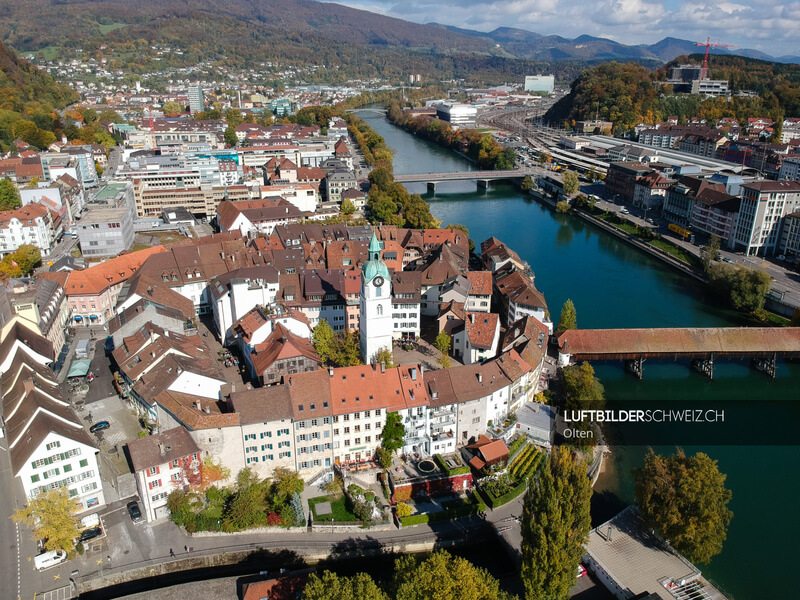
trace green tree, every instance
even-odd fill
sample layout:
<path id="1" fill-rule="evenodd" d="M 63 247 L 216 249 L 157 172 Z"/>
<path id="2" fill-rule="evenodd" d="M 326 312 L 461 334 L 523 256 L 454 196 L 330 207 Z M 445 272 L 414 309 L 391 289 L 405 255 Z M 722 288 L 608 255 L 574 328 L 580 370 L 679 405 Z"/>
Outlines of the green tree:
<path id="1" fill-rule="evenodd" d="M 225 143 L 234 148 L 238 143 L 238 138 L 236 134 L 235 127 L 230 124 L 226 129 L 224 133 L 224 139 Z"/>
<path id="2" fill-rule="evenodd" d="M 162 110 L 165 116 L 176 116 L 181 114 L 185 112 L 185 107 L 177 102 L 173 101 L 168 101 L 163 105 Z"/>
<path id="3" fill-rule="evenodd" d="M 0 182 L 0 211 L 6 211 L 13 210 L 21 206 L 21 200 L 19 190 L 9 178 L 3 178 Z"/>
<path id="4" fill-rule="evenodd" d="M 310 575 L 302 593 L 302 599 L 309 600 L 389 600 L 388 595 L 382 591 L 370 576 L 366 573 L 358 573 L 351 577 L 339 576 L 330 571 L 325 571 L 320 576 L 315 573 Z"/>
<path id="5" fill-rule="evenodd" d="M 389 412 L 386 418 L 386 422 L 381 433 L 381 447 L 388 451 L 393 452 L 403 447 L 405 435 L 405 427 L 402 422 L 402 417 L 396 412 Z"/>
<path id="6" fill-rule="evenodd" d="M 345 199 L 341 205 L 341 210 L 342 214 L 346 215 L 350 215 L 354 213 L 356 209 L 355 205 L 353 203 L 350 199 Z"/>
<path id="7" fill-rule="evenodd" d="M 326 319 L 320 319 L 319 323 L 313 328 L 311 341 L 322 362 L 328 365 L 332 363 L 336 353 L 336 335 L 332 328 L 329 324 Z"/>
<path id="8" fill-rule="evenodd" d="M 742 265 L 712 264 L 709 270 L 709 285 L 714 292 L 728 301 L 732 308 L 749 313 L 762 309 L 771 283 L 771 278 L 766 271 L 759 269 L 752 269 Z"/>
<path id="9" fill-rule="evenodd" d="M 586 465 L 577 455 L 561 446 L 551 452 L 540 474 L 529 486 L 524 498 L 522 524 L 522 561 L 521 574 L 526 593 L 526 600 L 565 600 L 569 598 L 591 526 L 590 513 L 591 485 L 586 473 Z"/>
<path id="10" fill-rule="evenodd" d="M 565 213 L 569 212 L 571 206 L 569 202 L 565 200 L 564 200 L 557 202 L 556 209 L 558 213 Z"/>
<path id="11" fill-rule="evenodd" d="M 679 448 L 676 454 L 667 457 L 655 454 L 651 449 L 646 457 L 644 466 L 634 470 L 635 484 L 634 494 L 644 522 L 654 529 L 674 547 L 691 561 L 708 563 L 711 558 L 721 552 L 733 514 L 727 507 L 733 494 L 725 487 L 726 476 L 719 471 L 716 461 L 702 452 L 688 458 Z"/>
<path id="12" fill-rule="evenodd" d="M 605 405 L 604 387 L 595 376 L 594 370 L 590 363 L 584 362 L 579 365 L 573 365 L 565 367 L 561 370 L 565 396 L 565 405 L 567 409 L 601 410 Z"/>
<path id="13" fill-rule="evenodd" d="M 705 271 L 708 272 L 713 262 L 719 260 L 721 243 L 720 238 L 712 234 L 709 239 L 708 243 L 701 248 L 701 258 Z"/>
<path id="14" fill-rule="evenodd" d="M 434 341 L 434 346 L 442 355 L 439 362 L 442 368 L 448 368 L 450 364 L 449 352 L 452 344 L 452 338 L 445 331 L 441 331 L 436 337 Z"/>
<path id="15" fill-rule="evenodd" d="M 275 469 L 272 482 L 274 487 L 276 498 L 280 504 L 286 504 L 294 494 L 301 494 L 304 488 L 304 482 L 299 476 L 297 472 L 284 467 L 280 467 Z"/>
<path id="16" fill-rule="evenodd" d="M 563 176 L 562 182 L 564 191 L 566 194 L 571 195 L 577 192 L 579 188 L 579 182 L 577 174 L 572 171 L 566 171 Z"/>
<path id="17" fill-rule="evenodd" d="M 71 499 L 66 485 L 41 493 L 27 503 L 25 507 L 14 512 L 11 518 L 17 523 L 23 523 L 30 528 L 34 539 L 44 539 L 44 548 L 48 551 L 56 550 L 71 551 L 74 547 L 74 540 L 77 534 L 78 520 L 75 515 L 81 508 L 76 499 Z"/>
<path id="18" fill-rule="evenodd" d="M 374 362 L 377 364 L 383 363 L 387 369 L 396 367 L 397 365 L 394 360 L 393 354 L 390 348 L 386 347 L 381 349 L 376 353 Z"/>
<path id="19" fill-rule="evenodd" d="M 423 559 L 408 554 L 396 560 L 394 578 L 395 600 L 511 600 L 516 597 L 500 589 L 499 582 L 485 570 L 477 567 L 462 557 L 456 557 L 443 550 L 438 550 Z"/>
<path id="20" fill-rule="evenodd" d="M 378 447 L 375 454 L 379 463 L 383 469 L 389 469 L 392 464 L 392 453 L 382 447 Z"/>
<path id="21" fill-rule="evenodd" d="M 344 367 L 349 366 L 356 366 L 362 364 L 360 346 L 359 334 L 356 332 L 348 332 L 346 331 L 339 334 L 337 338 L 334 360 L 336 366 Z"/>
<path id="22" fill-rule="evenodd" d="M 556 332 L 564 332 L 562 331 L 577 329 L 577 323 L 576 310 L 573 302 L 571 299 L 567 299 L 562 308 L 560 318 L 556 328 Z"/>

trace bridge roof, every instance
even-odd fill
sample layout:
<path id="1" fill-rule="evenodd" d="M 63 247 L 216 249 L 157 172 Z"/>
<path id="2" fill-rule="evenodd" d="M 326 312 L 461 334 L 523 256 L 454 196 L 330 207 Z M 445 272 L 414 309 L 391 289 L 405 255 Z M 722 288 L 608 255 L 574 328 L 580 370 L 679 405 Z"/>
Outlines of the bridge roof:
<path id="1" fill-rule="evenodd" d="M 560 352 L 587 359 L 622 358 L 629 356 L 653 356 L 726 354 L 731 355 L 752 355 L 772 353 L 800 355 L 800 328 L 741 328 L 677 328 L 570 330 L 559 335 L 558 342 Z"/>

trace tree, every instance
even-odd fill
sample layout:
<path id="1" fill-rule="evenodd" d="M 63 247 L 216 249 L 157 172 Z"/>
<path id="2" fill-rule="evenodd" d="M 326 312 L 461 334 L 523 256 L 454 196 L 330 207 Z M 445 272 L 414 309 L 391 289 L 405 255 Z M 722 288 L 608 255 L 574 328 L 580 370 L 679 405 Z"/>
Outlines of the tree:
<path id="1" fill-rule="evenodd" d="M 203 461 L 203 466 L 201 470 L 201 491 L 203 491 L 215 483 L 226 480 L 230 477 L 230 469 L 219 464 L 215 458 L 209 455 Z"/>
<path id="2" fill-rule="evenodd" d="M 526 593 L 526 600 L 565 600 L 570 597 L 570 590 L 575 582 L 575 575 L 585 548 L 591 526 L 590 513 L 591 485 L 586 473 L 586 463 L 564 447 L 558 447 L 551 452 L 540 474 L 529 486 L 523 501 L 522 534 L 522 561 L 521 574 Z"/>
<path id="3" fill-rule="evenodd" d="M 534 184 L 532 179 L 529 175 L 524 178 L 522 183 L 521 186 L 522 191 L 527 192 L 528 192 L 533 189 Z"/>
<path id="4" fill-rule="evenodd" d="M 185 112 L 185 107 L 177 102 L 173 101 L 168 101 L 163 105 L 162 110 L 165 116 L 174 116 L 179 115 Z"/>
<path id="5" fill-rule="evenodd" d="M 375 358 L 375 364 L 384 364 L 386 368 L 393 368 L 397 366 L 394 360 L 393 354 L 390 348 L 386 347 L 381 349 L 376 353 Z"/>
<path id="6" fill-rule="evenodd" d="M 276 497 L 281 504 L 286 504 L 293 495 L 302 493 L 304 487 L 304 483 L 297 473 L 297 472 L 284 467 L 280 467 L 275 469 L 273 476 L 273 483 Z"/>
<path id="7" fill-rule="evenodd" d="M 438 550 L 421 560 L 417 556 L 406 555 L 396 560 L 394 579 L 395 600 L 429 600 L 433 599 L 486 600 L 511 600 L 515 597 L 500 589 L 499 582 L 485 570 L 477 567 L 462 557 L 456 557 L 443 550 Z"/>
<path id="8" fill-rule="evenodd" d="M 719 260 L 721 241 L 717 236 L 712 234 L 709 239 L 708 243 L 701 248 L 701 259 L 705 270 L 707 273 L 713 263 L 713 262 Z"/>
<path id="9" fill-rule="evenodd" d="M 442 357 L 438 360 L 442 368 L 448 368 L 450 364 L 449 352 L 452 344 L 452 338 L 444 331 L 440 331 L 434 341 L 434 347 L 441 352 Z"/>
<path id="10" fill-rule="evenodd" d="M 389 600 L 388 595 L 380 589 L 368 573 L 358 573 L 351 577 L 341 577 L 330 571 L 324 571 L 321 575 L 311 574 L 302 592 L 302 599 L 307 600 Z"/>
<path id="11" fill-rule="evenodd" d="M 579 365 L 575 365 L 564 367 L 561 372 L 566 399 L 565 408 L 578 410 L 582 409 L 587 410 L 593 409 L 601 410 L 605 404 L 604 387 L 595 376 L 593 368 L 589 362 L 584 362 Z"/>
<path id="12" fill-rule="evenodd" d="M 381 447 L 390 452 L 393 452 L 403 447 L 405 435 L 405 427 L 402 422 L 402 418 L 398 412 L 389 412 L 386 418 L 386 422 L 381 433 Z"/>
<path id="13" fill-rule="evenodd" d="M 329 324 L 326 319 L 320 319 L 319 323 L 312 329 L 312 343 L 320 359 L 323 363 L 331 363 L 336 351 L 336 335 L 332 328 Z"/>
<path id="14" fill-rule="evenodd" d="M 354 213 L 356 209 L 355 205 L 353 203 L 350 199 L 344 199 L 341 205 L 341 212 L 346 215 L 350 215 Z"/>
<path id="15" fill-rule="evenodd" d="M 0 182 L 0 211 L 9 211 L 21 207 L 21 202 L 19 190 L 9 178 L 3 178 Z"/>
<path id="16" fill-rule="evenodd" d="M 766 271 L 759 269 L 752 269 L 741 265 L 711 264 L 709 272 L 709 286 L 720 296 L 726 299 L 734 309 L 746 312 L 753 312 L 763 308 L 766 296 L 770 289 L 771 279 Z"/>
<path id="17" fill-rule="evenodd" d="M 392 453 L 384 448 L 380 447 L 376 449 L 376 457 L 379 463 L 383 469 L 389 469 L 392 464 Z"/>
<path id="18" fill-rule="evenodd" d="M 563 201 L 559 201 L 556 205 L 556 209 L 558 213 L 566 213 L 570 211 L 571 206 L 569 202 L 565 200 L 561 200 Z"/>
<path id="19" fill-rule="evenodd" d="M 13 261 L 16 262 L 22 273 L 26 275 L 31 273 L 36 267 L 41 265 L 41 253 L 38 247 L 28 244 L 23 244 L 14 252 L 10 256 Z"/>
<path id="20" fill-rule="evenodd" d="M 236 134 L 235 127 L 230 124 L 226 129 L 224 133 L 224 139 L 225 143 L 231 147 L 235 147 L 238 143 L 238 138 Z"/>
<path id="21" fill-rule="evenodd" d="M 578 176 L 572 171 L 568 171 L 564 173 L 562 183 L 565 194 L 571 195 L 577 192 L 579 188 L 579 183 Z"/>
<path id="22" fill-rule="evenodd" d="M 398 518 L 402 518 L 410 516 L 413 512 L 411 507 L 407 503 L 399 502 L 396 506 L 396 514 Z"/>
<path id="23" fill-rule="evenodd" d="M 653 453 L 652 448 L 646 456 L 644 466 L 633 471 L 635 479 L 634 495 L 643 519 L 647 526 L 654 529 L 676 549 L 692 561 L 707 563 L 714 556 L 720 553 L 733 514 L 727 507 L 733 494 L 725 487 L 726 476 L 719 471 L 716 461 L 702 452 L 688 458 L 680 448 L 674 455 L 667 457 Z"/>
<path id="24" fill-rule="evenodd" d="M 361 358 L 360 341 L 358 332 L 348 332 L 346 331 L 339 334 L 337 338 L 336 349 L 334 360 L 335 365 L 341 367 L 363 365 Z"/>
<path id="25" fill-rule="evenodd" d="M 560 318 L 556 328 L 556 332 L 560 332 L 577 329 L 577 325 L 576 310 L 572 300 L 567 298 L 562 308 Z"/>
<path id="26" fill-rule="evenodd" d="M 31 529 L 34 539 L 44 539 L 44 548 L 48 551 L 56 550 L 71 551 L 74 547 L 74 540 L 77 534 L 78 520 L 75 516 L 81 508 L 76 499 L 72 499 L 66 486 L 61 487 L 41 493 L 29 501 L 25 507 L 14 512 L 12 519 L 17 523 L 24 523 Z"/>

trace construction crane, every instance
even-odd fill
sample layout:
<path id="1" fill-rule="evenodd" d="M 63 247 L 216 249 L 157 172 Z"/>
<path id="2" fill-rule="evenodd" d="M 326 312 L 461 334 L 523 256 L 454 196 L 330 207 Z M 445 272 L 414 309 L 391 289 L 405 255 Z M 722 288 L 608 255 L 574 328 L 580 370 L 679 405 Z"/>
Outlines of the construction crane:
<path id="1" fill-rule="evenodd" d="M 708 71 L 708 63 L 709 51 L 711 47 L 718 47 L 735 48 L 739 45 L 733 45 L 718 43 L 712 43 L 709 37 L 705 43 L 699 42 L 694 44 L 697 46 L 705 46 L 705 53 L 703 65 L 701 73 L 701 80 L 706 79 Z"/>

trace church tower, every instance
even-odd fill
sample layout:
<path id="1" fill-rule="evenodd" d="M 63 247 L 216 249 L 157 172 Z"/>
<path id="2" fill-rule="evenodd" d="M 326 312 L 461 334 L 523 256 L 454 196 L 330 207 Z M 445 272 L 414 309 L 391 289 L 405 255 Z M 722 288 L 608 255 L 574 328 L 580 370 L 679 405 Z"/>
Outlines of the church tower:
<path id="1" fill-rule="evenodd" d="M 388 268 L 381 258 L 382 244 L 373 233 L 368 249 L 369 259 L 362 267 L 362 280 L 360 296 L 360 346 L 363 360 L 367 364 L 375 362 L 375 355 L 382 349 L 387 348 L 391 351 L 393 326 L 391 294 L 391 278 Z"/>

